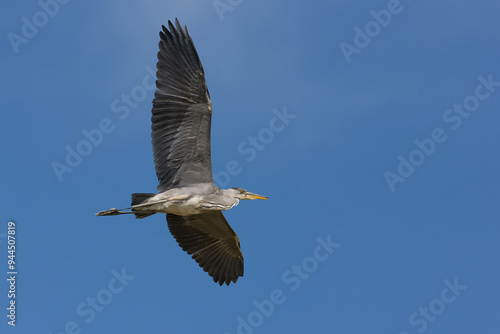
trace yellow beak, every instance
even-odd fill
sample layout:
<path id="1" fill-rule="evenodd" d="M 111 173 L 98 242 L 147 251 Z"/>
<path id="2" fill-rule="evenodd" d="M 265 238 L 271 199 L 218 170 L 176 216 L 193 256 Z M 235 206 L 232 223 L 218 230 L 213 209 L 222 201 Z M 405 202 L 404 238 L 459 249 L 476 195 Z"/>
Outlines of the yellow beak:
<path id="1" fill-rule="evenodd" d="M 255 199 L 259 199 L 268 200 L 268 197 L 262 196 L 255 194 L 250 194 L 246 196 L 250 197 L 248 198 Z"/>

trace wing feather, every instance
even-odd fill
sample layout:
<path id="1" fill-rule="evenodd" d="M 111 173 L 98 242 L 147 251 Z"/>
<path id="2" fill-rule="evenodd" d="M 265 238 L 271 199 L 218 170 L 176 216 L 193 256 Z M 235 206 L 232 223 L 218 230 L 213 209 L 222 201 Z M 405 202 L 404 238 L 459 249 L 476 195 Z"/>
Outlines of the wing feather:
<path id="1" fill-rule="evenodd" d="M 221 211 L 212 211 L 204 213 L 188 216 L 179 216 L 171 214 L 167 214 L 167 220 L 170 231 L 179 244 L 181 248 L 189 254 L 215 281 L 221 285 L 224 283 L 228 285 L 232 282 L 236 282 L 239 276 L 243 276 L 243 256 L 241 252 L 239 240 L 237 236 L 225 219 Z"/>
<path id="2" fill-rule="evenodd" d="M 213 183 L 210 148 L 211 108 L 211 104 L 202 65 L 186 26 L 182 28 L 176 19 L 176 27 L 169 20 L 168 29 L 163 25 L 160 37 L 157 70 L 156 90 L 152 111 L 152 136 L 153 152 L 156 172 L 159 182 L 158 191 L 162 192 L 171 188 L 181 187 L 199 183 Z"/>

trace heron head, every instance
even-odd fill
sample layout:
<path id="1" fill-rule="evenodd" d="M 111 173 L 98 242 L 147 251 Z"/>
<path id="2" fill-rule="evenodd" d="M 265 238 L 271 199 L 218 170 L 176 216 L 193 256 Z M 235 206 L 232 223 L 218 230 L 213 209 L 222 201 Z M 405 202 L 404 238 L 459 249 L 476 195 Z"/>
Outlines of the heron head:
<path id="1" fill-rule="evenodd" d="M 263 199 L 267 201 L 268 197 L 263 196 L 253 193 L 238 187 L 235 187 L 228 189 L 230 192 L 232 197 L 236 198 L 240 200 L 248 200 Z"/>

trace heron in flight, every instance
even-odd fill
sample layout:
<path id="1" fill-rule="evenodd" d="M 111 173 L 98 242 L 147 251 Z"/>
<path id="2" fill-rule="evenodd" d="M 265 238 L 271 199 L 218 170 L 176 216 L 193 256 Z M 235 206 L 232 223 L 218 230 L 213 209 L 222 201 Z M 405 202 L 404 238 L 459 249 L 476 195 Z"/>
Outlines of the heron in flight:
<path id="1" fill-rule="evenodd" d="M 166 213 L 169 230 L 180 246 L 186 252 L 219 284 L 234 282 L 243 274 L 243 258 L 238 237 L 224 218 L 222 212 L 236 206 L 240 200 L 268 199 L 240 188 L 222 189 L 214 185 L 211 162 L 210 134 L 212 107 L 201 62 L 186 26 L 182 28 L 177 19 L 175 27 L 169 20 L 169 30 L 163 25 L 160 35 L 157 69 L 156 89 L 152 110 L 152 141 L 155 169 L 159 181 L 158 194 L 146 193 L 132 193 L 132 206 L 124 209 L 112 209 L 96 213 L 97 216 L 132 214 L 141 219 L 156 213 Z"/>

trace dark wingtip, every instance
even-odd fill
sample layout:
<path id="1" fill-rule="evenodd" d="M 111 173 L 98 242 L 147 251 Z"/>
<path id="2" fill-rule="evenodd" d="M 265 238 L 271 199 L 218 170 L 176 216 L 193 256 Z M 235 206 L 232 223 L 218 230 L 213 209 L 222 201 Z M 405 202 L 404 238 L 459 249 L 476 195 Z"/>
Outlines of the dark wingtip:
<path id="1" fill-rule="evenodd" d="M 168 20 L 168 24 L 169 28 L 171 31 L 175 31 L 175 27 L 174 26 L 170 20 Z"/>
<path id="2" fill-rule="evenodd" d="M 225 284 L 228 286 L 229 286 L 231 282 L 236 283 L 239 277 L 240 276 L 230 277 L 226 277 L 215 274 L 216 275 L 212 276 L 214 282 L 219 284 L 221 286 Z"/>
<path id="3" fill-rule="evenodd" d="M 159 32 L 160 40 L 160 44 L 162 40 L 166 40 L 167 38 L 167 36 L 171 35 L 167 28 L 163 25 L 162 26 L 162 31 Z"/>

